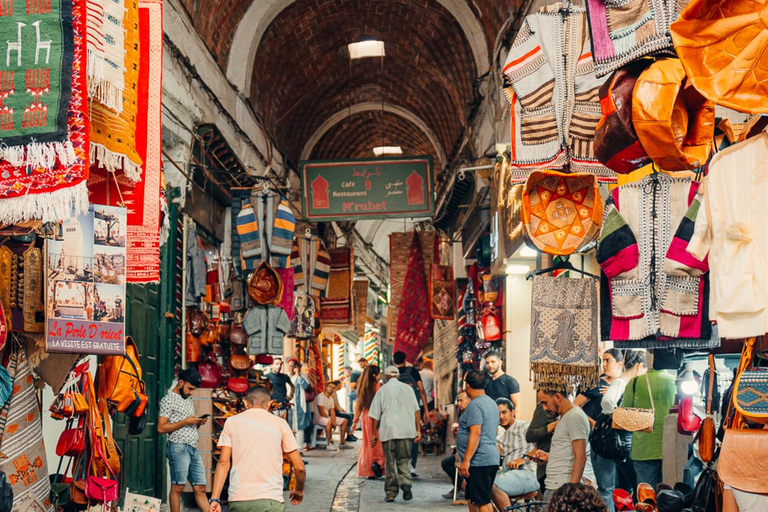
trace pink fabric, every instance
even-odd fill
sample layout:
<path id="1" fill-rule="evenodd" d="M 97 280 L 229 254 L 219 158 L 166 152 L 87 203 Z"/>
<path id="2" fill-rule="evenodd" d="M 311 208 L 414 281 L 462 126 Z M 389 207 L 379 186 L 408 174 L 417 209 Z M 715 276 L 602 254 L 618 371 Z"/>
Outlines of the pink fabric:
<path id="1" fill-rule="evenodd" d="M 612 320 L 611 327 L 611 338 L 615 340 L 629 340 L 630 324 L 630 320 L 617 317 L 614 316 Z"/>
<path id="2" fill-rule="evenodd" d="M 708 259 L 706 256 L 703 261 L 699 260 L 687 252 L 688 242 L 678 237 L 673 237 L 670 247 L 667 254 L 667 258 L 691 268 L 705 272 L 709 269 L 708 264 Z"/>
<path id="3" fill-rule="evenodd" d="M 604 0 L 587 0 L 588 12 L 590 20 L 590 24 L 593 50 L 595 60 L 601 60 L 615 56 L 614 45 L 611 39 L 608 26 L 606 9 Z"/>
<path id="4" fill-rule="evenodd" d="M 294 317 L 294 281 L 295 271 L 293 267 L 288 268 L 276 268 L 275 271 L 279 276 L 283 284 L 283 296 L 281 301 L 277 306 L 284 309 L 290 321 L 292 321 Z"/>
<path id="5" fill-rule="evenodd" d="M 360 423 L 362 427 L 362 443 L 359 451 L 358 460 L 358 477 L 372 477 L 374 474 L 371 467 L 374 462 L 378 462 L 384 472 L 385 464 L 385 459 L 382 442 L 378 442 L 375 447 L 372 447 L 370 441 L 372 437 L 372 421 L 368 414 L 368 409 L 362 411 L 360 418 Z"/>
<path id="6" fill-rule="evenodd" d="M 639 259 L 639 250 L 637 244 L 634 244 L 621 250 L 614 256 L 606 260 L 602 265 L 602 270 L 608 278 L 613 278 L 632 269 L 637 268 Z"/>

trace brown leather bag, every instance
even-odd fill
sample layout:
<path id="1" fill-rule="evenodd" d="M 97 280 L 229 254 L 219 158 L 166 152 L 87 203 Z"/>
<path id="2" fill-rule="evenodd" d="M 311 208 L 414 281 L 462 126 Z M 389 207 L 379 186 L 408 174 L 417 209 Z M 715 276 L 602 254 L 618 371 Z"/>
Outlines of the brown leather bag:
<path id="1" fill-rule="evenodd" d="M 768 472 L 768 430 L 760 429 L 726 429 L 718 463 L 718 474 L 724 483 L 734 488 L 751 493 L 763 494 L 768 493 L 768 480 L 765 476 Z"/>
<path id="2" fill-rule="evenodd" d="M 230 363 L 233 369 L 237 370 L 242 371 L 250 369 L 251 365 L 251 361 L 249 355 L 239 354 L 233 354 L 230 358 Z"/>
<path id="3" fill-rule="evenodd" d="M 207 315 L 201 310 L 195 307 L 191 307 L 187 309 L 187 332 L 189 332 L 195 336 L 201 336 L 209 322 Z"/>
<path id="4" fill-rule="evenodd" d="M 241 323 L 237 322 L 232 324 L 229 339 L 231 343 L 235 345 L 239 345 L 243 346 L 247 344 L 248 340 L 248 335 Z"/>
<path id="5" fill-rule="evenodd" d="M 213 345 L 218 339 L 218 332 L 217 328 L 213 323 L 209 323 L 206 327 L 202 333 L 199 338 L 200 344 L 202 346 L 206 346 Z"/>
<path id="6" fill-rule="evenodd" d="M 699 442 L 699 453 L 700 459 L 707 464 L 713 460 L 716 447 L 716 439 L 715 422 L 712 413 L 712 407 L 714 392 L 715 392 L 716 372 L 714 354 L 709 354 L 709 378 L 706 411 L 707 415 L 703 421 L 698 434 Z"/>
<path id="7" fill-rule="evenodd" d="M 262 261 L 250 278 L 248 285 L 248 292 L 250 296 L 257 304 L 266 305 L 270 304 L 275 305 L 279 304 L 282 299 L 283 293 L 283 283 L 279 276 L 271 266 L 264 261 Z"/>
<path id="8" fill-rule="evenodd" d="M 185 349 L 186 357 L 186 361 L 194 363 L 199 362 L 201 357 L 201 346 L 199 338 L 195 337 L 191 332 L 187 332 L 186 337 Z"/>
<path id="9" fill-rule="evenodd" d="M 230 338 L 231 330 L 231 324 L 227 322 L 219 322 L 217 326 L 217 340 L 220 342 L 226 341 Z"/>
<path id="10" fill-rule="evenodd" d="M 101 359 L 98 370 L 99 379 L 98 396 L 118 406 L 119 412 L 124 412 L 136 397 L 136 393 L 145 394 L 145 388 L 142 378 L 142 371 L 140 363 L 140 355 L 137 347 L 132 337 L 126 336 L 125 356 L 106 356 Z"/>

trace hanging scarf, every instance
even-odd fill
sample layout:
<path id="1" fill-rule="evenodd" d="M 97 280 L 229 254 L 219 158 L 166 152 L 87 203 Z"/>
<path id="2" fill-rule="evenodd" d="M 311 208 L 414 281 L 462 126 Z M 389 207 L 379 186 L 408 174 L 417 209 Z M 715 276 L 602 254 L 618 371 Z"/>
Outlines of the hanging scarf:
<path id="1" fill-rule="evenodd" d="M 7 458 L 0 460 L 0 471 L 4 472 L 8 481 L 13 486 L 14 502 L 19 502 L 29 494 L 40 502 L 47 511 L 52 511 L 50 499 L 50 486 L 45 447 L 43 441 L 42 423 L 40 415 L 40 407 L 35 390 L 34 382 L 23 348 L 18 348 L 10 357 L 9 370 L 13 377 L 13 393 L 0 414 L 0 427 L 2 431 L 2 441 L 0 448 Z"/>
<path id="2" fill-rule="evenodd" d="M 123 110 L 124 73 L 125 63 L 123 22 L 125 11 L 123 0 L 87 0 L 87 68 L 89 96 L 118 113 Z"/>
<path id="3" fill-rule="evenodd" d="M 530 359 L 530 369 L 535 389 L 565 390 L 582 389 L 592 389 L 597 385 L 599 377 L 597 283 L 592 279 L 573 279 L 558 277 L 536 276 L 533 283 Z"/>
<path id="4" fill-rule="evenodd" d="M 414 364 L 429 340 L 433 329 L 433 321 L 430 315 L 429 297 L 426 277 L 424 269 L 424 261 L 418 235 L 415 231 L 412 235 L 412 241 L 407 270 L 403 286 L 402 298 L 400 302 L 397 320 L 397 330 L 395 336 L 394 350 L 404 352 L 409 363 Z"/>
<path id="5" fill-rule="evenodd" d="M 123 23 L 125 34 L 124 44 L 125 66 L 124 78 L 125 84 L 122 97 L 123 108 L 118 115 L 107 106 L 97 101 L 92 101 L 91 114 L 91 162 L 105 168 L 112 173 L 121 169 L 132 182 L 141 180 L 142 159 L 138 152 L 136 139 L 138 106 L 138 86 L 140 62 L 140 45 L 138 0 L 124 0 L 125 13 Z"/>
<path id="6" fill-rule="evenodd" d="M 30 14 L 22 7 L 15 10 L 12 16 L 0 16 L 0 31 L 10 42 L 19 41 L 17 30 L 22 35 L 39 27 L 41 31 L 41 42 L 51 41 L 50 59 L 45 45 L 40 48 L 38 60 L 41 64 L 48 60 L 45 68 L 34 65 L 36 49 L 34 45 L 25 46 L 16 54 L 11 48 L 9 61 L 0 59 L 0 130 L 4 147 L 0 151 L 0 224 L 11 224 L 30 219 L 40 219 L 45 222 L 57 221 L 85 212 L 88 207 L 86 181 L 88 174 L 87 161 L 89 146 L 87 127 L 87 105 L 85 71 L 85 13 L 83 0 L 52 0 L 45 5 L 33 8 Z M 6 62 L 17 65 L 16 57 L 22 62 L 16 66 L 3 66 Z M 41 24 L 33 26 L 39 20 Z"/>

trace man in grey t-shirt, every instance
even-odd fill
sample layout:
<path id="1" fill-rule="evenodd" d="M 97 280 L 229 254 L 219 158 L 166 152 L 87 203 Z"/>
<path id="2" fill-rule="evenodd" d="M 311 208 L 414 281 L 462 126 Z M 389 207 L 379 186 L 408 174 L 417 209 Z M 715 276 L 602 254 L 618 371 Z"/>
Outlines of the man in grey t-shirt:
<path id="1" fill-rule="evenodd" d="M 549 453 L 537 449 L 535 456 L 547 463 L 546 492 L 543 500 L 548 501 L 552 494 L 563 485 L 567 483 L 583 483 L 589 485 L 593 485 L 595 478 L 590 459 L 590 448 L 588 440 L 590 432 L 590 425 L 587 417 L 581 408 L 574 406 L 565 391 L 555 390 L 539 390 L 538 398 L 543 408 L 559 416 L 560 418 L 553 435 Z"/>

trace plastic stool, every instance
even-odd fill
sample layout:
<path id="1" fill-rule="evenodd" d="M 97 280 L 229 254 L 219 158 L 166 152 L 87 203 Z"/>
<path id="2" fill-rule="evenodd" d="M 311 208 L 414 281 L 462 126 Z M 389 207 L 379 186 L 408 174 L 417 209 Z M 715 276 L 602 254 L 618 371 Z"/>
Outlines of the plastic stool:
<path id="1" fill-rule="evenodd" d="M 311 440 L 311 444 L 313 447 L 317 447 L 319 443 L 323 446 L 327 447 L 328 443 L 327 439 L 323 437 L 323 438 L 318 439 L 318 434 L 325 431 L 325 427 L 318 425 L 313 425 Z"/>

